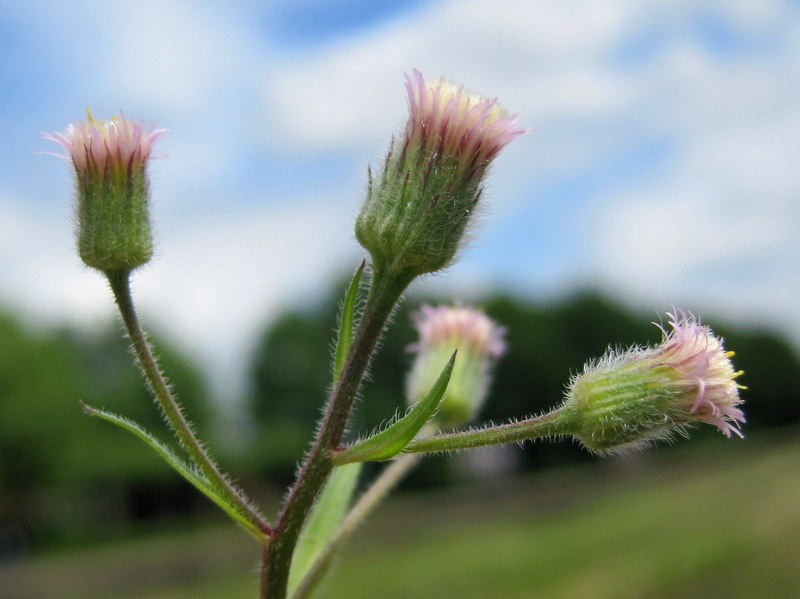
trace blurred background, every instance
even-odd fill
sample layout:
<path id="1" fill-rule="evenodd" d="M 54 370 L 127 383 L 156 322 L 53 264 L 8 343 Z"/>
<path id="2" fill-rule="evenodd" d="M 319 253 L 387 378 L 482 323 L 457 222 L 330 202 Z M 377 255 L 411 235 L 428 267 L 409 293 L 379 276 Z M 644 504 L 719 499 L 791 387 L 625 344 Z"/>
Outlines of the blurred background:
<path id="1" fill-rule="evenodd" d="M 122 112 L 169 129 L 151 166 L 158 257 L 133 278 L 136 299 L 181 398 L 235 475 L 273 510 L 312 430 L 328 380 L 329 342 L 346 279 L 364 256 L 352 234 L 369 163 L 376 164 L 406 115 L 403 73 L 417 67 L 430 80 L 441 75 L 500 101 L 532 133 L 514 141 L 495 162 L 473 241 L 455 266 L 416 285 L 387 336 L 353 427 L 367 431 L 389 417 L 401 403 L 412 310 L 425 300 L 476 302 L 508 329 L 510 346 L 483 416 L 496 421 L 542 411 L 558 402 L 568 378 L 607 347 L 657 341 L 659 315 L 675 306 L 697 313 L 725 338 L 746 376 L 747 439 L 727 442 L 712 430 L 697 430 L 694 441 L 624 459 L 596 461 L 569 443 L 506 448 L 425 461 L 396 500 L 362 530 L 334 578 L 329 597 L 494 597 L 752 597 L 767 591 L 774 597 L 796 597 L 800 528 L 800 415 L 799 208 L 800 100 L 800 4 L 794 0 L 631 2 L 420 0 L 393 2 L 307 0 L 223 3 L 181 0 L 0 2 L 0 108 L 5 130 L 0 147 L 0 597 L 253 597 L 256 549 L 131 437 L 80 414 L 79 401 L 125 413 L 165 437 L 162 424 L 133 367 L 101 277 L 83 268 L 73 248 L 70 165 L 44 153 L 61 149 L 40 136 L 84 119 L 86 106 L 100 119 Z M 415 571 L 414 588 L 392 573 Z"/>

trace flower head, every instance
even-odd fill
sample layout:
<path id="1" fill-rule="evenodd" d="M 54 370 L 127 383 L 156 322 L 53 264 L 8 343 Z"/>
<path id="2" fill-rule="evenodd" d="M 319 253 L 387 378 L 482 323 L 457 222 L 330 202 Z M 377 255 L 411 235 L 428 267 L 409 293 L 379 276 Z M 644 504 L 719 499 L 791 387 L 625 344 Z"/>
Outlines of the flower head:
<path id="1" fill-rule="evenodd" d="M 458 251 L 465 231 L 482 193 L 483 180 L 489 165 L 500 150 L 514 138 L 526 132 L 517 126 L 515 116 L 511 116 L 494 101 L 469 93 L 465 89 L 442 79 L 429 84 L 417 70 L 405 78 L 409 107 L 409 116 L 402 138 L 393 141 L 382 168 L 376 178 L 370 169 L 367 197 L 356 224 L 356 235 L 363 246 L 370 251 L 376 269 L 403 271 L 414 276 L 438 270 L 450 264 Z"/>
<path id="2" fill-rule="evenodd" d="M 668 437 L 674 432 L 684 432 L 686 427 L 699 421 L 714 425 L 728 438 L 732 433 L 742 437 L 739 425 L 746 420 L 740 407 L 739 385 L 734 380 L 742 373 L 734 369 L 730 359 L 734 353 L 725 350 L 721 339 L 692 315 L 677 311 L 668 315 L 671 332 L 661 328 L 664 338 L 659 346 L 645 349 L 635 348 L 623 353 L 610 352 L 597 362 L 589 365 L 570 384 L 565 409 L 576 411 L 582 431 L 577 436 L 590 450 L 605 451 L 645 444 L 651 440 Z"/>
<path id="3" fill-rule="evenodd" d="M 104 271 L 129 271 L 149 261 L 152 255 L 152 239 L 149 218 L 149 183 L 146 168 L 155 144 L 166 130 L 154 128 L 120 115 L 109 120 L 95 120 L 87 109 L 87 121 L 75 125 L 71 123 L 63 133 L 44 134 L 46 138 L 59 143 L 67 152 L 76 174 L 78 239 L 79 255 L 88 266 Z"/>
<path id="4" fill-rule="evenodd" d="M 425 305 L 412 318 L 419 335 L 419 342 L 408 348 L 417 355 L 408 379 L 407 400 L 411 405 L 429 390 L 454 351 L 458 351 L 453 372 L 435 420 L 441 426 L 456 426 L 464 424 L 473 418 L 482 405 L 488 390 L 492 366 L 506 351 L 505 329 L 495 323 L 483 313 L 472 308 L 444 306 L 433 307 Z"/>

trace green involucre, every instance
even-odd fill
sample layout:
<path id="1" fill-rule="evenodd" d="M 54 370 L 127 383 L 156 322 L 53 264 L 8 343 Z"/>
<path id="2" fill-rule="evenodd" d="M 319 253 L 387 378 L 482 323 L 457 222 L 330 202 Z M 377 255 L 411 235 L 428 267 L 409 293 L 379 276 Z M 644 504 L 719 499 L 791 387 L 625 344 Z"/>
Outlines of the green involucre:
<path id="1" fill-rule="evenodd" d="M 87 178 L 78 181 L 78 199 L 76 211 L 78 225 L 77 236 L 78 248 L 81 259 L 89 266 L 104 272 L 119 271 L 130 271 L 148 262 L 154 254 L 149 212 L 149 187 L 146 173 L 142 171 L 128 176 L 108 176 L 97 178 Z"/>

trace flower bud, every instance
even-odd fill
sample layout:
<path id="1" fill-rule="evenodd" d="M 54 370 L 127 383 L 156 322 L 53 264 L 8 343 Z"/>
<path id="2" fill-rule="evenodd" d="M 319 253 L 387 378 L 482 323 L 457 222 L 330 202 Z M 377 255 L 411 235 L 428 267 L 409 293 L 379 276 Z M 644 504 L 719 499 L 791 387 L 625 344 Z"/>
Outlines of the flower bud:
<path id="1" fill-rule="evenodd" d="M 506 144 L 526 131 L 517 127 L 516 120 L 498 105 L 496 100 L 486 100 L 442 79 L 428 84 L 417 70 L 405 79 L 411 115 L 400 140 L 393 140 L 382 168 L 376 176 L 370 169 L 367 196 L 356 223 L 356 237 L 371 254 L 375 268 L 408 273 L 414 276 L 442 269 L 451 263 L 481 195 L 484 176 L 491 161 Z"/>
<path id="2" fill-rule="evenodd" d="M 88 121 L 75 125 L 70 124 L 64 132 L 49 134 L 44 137 L 63 145 L 75 170 L 77 203 L 76 212 L 78 250 L 84 263 L 103 272 L 129 271 L 148 262 L 152 256 L 153 248 L 149 211 L 149 182 L 146 170 L 153 146 L 165 130 L 149 127 L 120 115 L 108 121 L 94 119 L 87 109 Z"/>
<path id="3" fill-rule="evenodd" d="M 575 419 L 578 439 L 590 450 L 604 452 L 646 445 L 651 441 L 671 437 L 674 432 L 684 434 L 688 426 L 698 422 L 705 422 L 716 426 L 727 438 L 733 433 L 742 438 L 738 425 L 746 420 L 738 406 L 741 402 L 739 391 L 742 387 L 733 381 L 742 373 L 734 370 L 730 358 L 734 354 L 724 349 L 722 340 L 693 316 L 676 311 L 676 314 L 668 314 L 671 331 L 662 330 L 664 337 L 661 344 L 654 348 L 633 348 L 623 353 L 610 351 L 600 360 L 585 367 L 584 372 L 573 379 L 569 387 L 564 408 Z"/>
<path id="4" fill-rule="evenodd" d="M 408 349 L 417 353 L 407 384 L 407 400 L 411 406 L 430 389 L 455 350 L 458 351 L 450 380 L 434 420 L 440 428 L 461 426 L 473 419 L 482 405 L 489 388 L 492 366 L 506 352 L 505 329 L 499 326 L 481 312 L 471 308 L 440 306 L 436 307 L 424 306 L 413 317 L 415 328 L 419 331 L 420 340 Z"/>

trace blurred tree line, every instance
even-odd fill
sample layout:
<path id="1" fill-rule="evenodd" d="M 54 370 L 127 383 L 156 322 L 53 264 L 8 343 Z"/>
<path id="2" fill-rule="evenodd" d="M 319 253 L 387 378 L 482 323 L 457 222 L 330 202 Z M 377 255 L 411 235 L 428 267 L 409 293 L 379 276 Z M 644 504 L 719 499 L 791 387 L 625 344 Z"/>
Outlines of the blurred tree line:
<path id="1" fill-rule="evenodd" d="M 479 420 L 499 422 L 542 413 L 559 404 L 571 376 L 579 372 L 587 361 L 600 357 L 609 346 L 622 349 L 635 345 L 658 344 L 662 334 L 651 322 L 662 318 L 658 313 L 642 314 L 595 292 L 585 291 L 548 304 L 532 303 L 503 294 L 486 297 L 476 305 L 507 329 L 509 350 L 496 367 L 494 382 Z M 304 452 L 329 383 L 330 339 L 336 327 L 336 295 L 331 296 L 310 307 L 282 314 L 264 333 L 252 358 L 250 408 L 258 433 L 252 452 L 265 473 L 287 482 L 295 471 L 293 457 Z M 800 422 L 800 358 L 790 343 L 778 334 L 764 330 L 746 330 L 704 319 L 735 353 L 734 365 L 746 372 L 739 382 L 749 387 L 744 392 L 747 421 L 744 433 Z M 365 385 L 352 428 L 355 433 L 373 430 L 405 407 L 403 384 L 412 359 L 406 348 L 417 339 L 411 325 L 411 314 L 423 303 L 437 304 L 448 299 L 409 297 L 398 310 Z M 532 469 L 569 462 L 594 459 L 576 444 L 565 441 L 512 447 L 510 456 L 518 468 Z M 418 484 L 437 484 L 454 473 L 447 467 L 448 457 L 428 457 L 411 479 Z M 720 436 L 713 427 L 699 427 L 692 432 L 692 439 Z"/>
<path id="2" fill-rule="evenodd" d="M 82 415 L 80 401 L 133 418 L 165 440 L 172 440 L 147 392 L 116 323 L 93 335 L 66 329 L 46 330 L 29 327 L 9 314 L 0 316 L 0 555 L 24 551 L 26 547 L 92 540 L 129 530 L 141 522 L 186 515 L 206 507 L 206 501 L 186 485 L 136 438 L 108 424 Z M 650 323 L 657 315 L 642 315 L 595 293 L 582 293 L 548 304 L 533 304 L 506 295 L 489 296 L 477 305 L 508 329 L 509 352 L 498 365 L 494 384 L 481 418 L 498 422 L 544 411 L 560 402 L 565 385 L 590 357 L 599 357 L 609 345 L 620 347 L 659 342 L 661 333 Z M 251 358 L 246 412 L 239 439 L 247 439 L 234 454 L 235 476 L 255 482 L 269 481 L 279 490 L 292 478 L 297 460 L 306 449 L 329 384 L 331 341 L 336 325 L 336 307 L 341 287 L 313 305 L 284 313 L 262 333 Z M 734 329 L 708 321 L 736 352 L 735 365 L 745 370 L 747 433 L 760 429 L 800 422 L 800 360 L 789 342 L 771 331 Z M 401 306 L 371 368 L 352 427 L 355 432 L 372 430 L 404 408 L 404 379 L 412 358 L 405 349 L 415 340 L 409 314 L 428 298 L 411 297 Z M 204 438 L 214 443 L 214 407 L 199 369 L 157 334 L 153 338 L 163 366 Z M 513 466 L 524 470 L 591 458 L 574 443 L 559 442 L 512 449 Z M 449 460 L 435 456 L 424 461 L 409 483 L 419 485 L 441 484 L 454 474 Z M 695 431 L 694 438 L 719 436 L 709 427 Z"/>
<path id="3" fill-rule="evenodd" d="M 26 326 L 10 314 L 0 314 L 0 555 L 22 552 L 31 544 L 38 546 L 89 540 L 127 529 L 131 524 L 156 514 L 181 513 L 194 503 L 194 495 L 138 440 L 111 425 L 83 415 L 81 402 L 123 414 L 136 420 L 165 440 L 169 434 L 135 367 L 126 340 L 115 323 L 94 334 L 65 329 L 48 330 Z M 211 404 L 199 370 L 168 343 L 155 336 L 162 364 L 181 393 L 191 403 L 193 416 L 202 432 L 210 430 Z"/>

